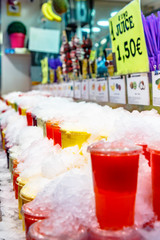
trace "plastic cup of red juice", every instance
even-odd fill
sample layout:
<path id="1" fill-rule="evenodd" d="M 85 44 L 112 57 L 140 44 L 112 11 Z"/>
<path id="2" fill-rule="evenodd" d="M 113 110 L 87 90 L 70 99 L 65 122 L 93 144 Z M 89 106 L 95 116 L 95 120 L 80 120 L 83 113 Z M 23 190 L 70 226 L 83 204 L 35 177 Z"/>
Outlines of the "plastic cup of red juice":
<path id="1" fill-rule="evenodd" d="M 46 124 L 46 134 L 48 139 L 53 139 L 53 130 L 52 123 L 53 125 L 52 121 L 47 121 Z"/>
<path id="2" fill-rule="evenodd" d="M 150 151 L 151 170 L 152 186 L 152 193 L 153 209 L 158 218 L 159 221 L 160 219 L 160 142 L 158 143 L 156 143 L 151 146 L 151 145 L 148 147 Z"/>
<path id="3" fill-rule="evenodd" d="M 59 236 L 53 236 L 54 232 L 54 222 L 52 223 L 51 221 L 53 220 L 47 219 L 42 221 L 37 222 L 32 225 L 31 226 L 27 235 L 27 240 L 89 240 L 88 235 L 87 229 L 84 227 L 81 228 L 74 233 L 65 233 L 65 232 Z M 59 226 L 60 228 L 62 227 L 60 226 Z M 49 223 L 51 222 L 51 224 Z"/>
<path id="4" fill-rule="evenodd" d="M 51 212 L 51 208 L 50 210 L 46 205 L 46 209 L 43 205 L 43 210 L 40 208 L 33 209 L 32 204 L 32 202 L 28 202 L 30 203 L 27 203 L 22 206 L 22 211 L 21 209 L 24 218 L 25 226 L 26 235 L 27 235 L 29 228 L 32 224 L 40 220 L 43 220 L 49 217 Z"/>
<path id="5" fill-rule="evenodd" d="M 18 111 L 19 115 L 22 115 L 22 110 L 20 106 L 18 106 Z"/>
<path id="6" fill-rule="evenodd" d="M 92 228 L 94 229 L 89 229 L 88 233 L 89 239 L 90 240 L 145 240 L 142 236 L 142 235 L 138 233 L 135 229 L 129 228 L 124 230 L 118 231 L 109 231 L 103 230 L 99 228 Z"/>
<path id="7" fill-rule="evenodd" d="M 62 146 L 61 135 L 61 129 L 60 131 L 61 127 L 60 127 L 58 122 L 57 122 L 53 124 L 53 131 L 54 141 L 54 145 L 59 144 L 61 146 Z"/>
<path id="8" fill-rule="evenodd" d="M 141 147 L 129 142 L 125 142 L 125 140 L 117 141 L 110 143 L 104 140 L 103 140 L 89 146 L 88 149 L 91 155 L 92 169 L 93 180 L 95 196 L 96 208 L 96 213 L 99 224 L 101 229 L 106 229 L 116 230 L 121 229 L 124 227 L 132 226 L 134 223 L 134 219 L 135 201 L 137 186 L 137 180 L 139 161 L 139 155 L 142 149 Z"/>
<path id="9" fill-rule="evenodd" d="M 28 126 L 32 126 L 33 125 L 33 121 L 31 112 L 26 112 L 27 124 Z"/>
<path id="10" fill-rule="evenodd" d="M 148 149 L 148 145 L 147 144 L 142 142 L 138 142 L 137 144 L 136 142 L 136 145 L 141 146 L 143 151 L 142 152 L 142 153 L 148 161 L 148 165 L 150 166 L 150 153 Z"/>

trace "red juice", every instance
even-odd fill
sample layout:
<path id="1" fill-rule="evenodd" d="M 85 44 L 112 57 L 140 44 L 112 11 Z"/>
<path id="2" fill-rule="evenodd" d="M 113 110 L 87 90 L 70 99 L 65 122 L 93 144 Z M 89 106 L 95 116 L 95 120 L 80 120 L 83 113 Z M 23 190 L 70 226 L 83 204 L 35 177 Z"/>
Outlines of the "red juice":
<path id="1" fill-rule="evenodd" d="M 26 112 L 27 124 L 28 126 L 32 126 L 33 125 L 33 121 L 31 112 Z"/>
<path id="2" fill-rule="evenodd" d="M 51 121 L 47 121 L 46 124 L 46 134 L 48 138 L 49 139 L 53 139 L 53 126 L 52 128 L 53 123 Z"/>
<path id="3" fill-rule="evenodd" d="M 57 124 L 53 124 L 53 131 L 54 141 L 54 145 L 59 144 L 61 146 L 62 146 L 61 139 L 61 133 L 60 129 L 61 129 L 59 125 Z"/>
<path id="4" fill-rule="evenodd" d="M 27 240 L 89 240 L 88 235 L 86 228 L 83 227 L 78 230 L 77 230 L 71 234 L 72 233 L 67 233 L 65 232 L 61 235 L 56 237 L 56 236 L 52 236 L 52 234 L 54 235 L 54 224 L 51 219 L 45 219 L 47 220 L 40 221 L 35 223 L 31 226 L 27 235 Z M 61 227 L 60 225 L 59 227 Z"/>
<path id="5" fill-rule="evenodd" d="M 91 145 L 92 146 L 88 148 L 91 153 L 92 170 L 94 189 L 95 195 L 96 209 L 96 213 L 99 224 L 101 229 L 109 229 L 116 230 L 124 228 L 122 227 L 132 226 L 134 223 L 134 217 L 135 201 L 137 186 L 137 180 L 139 160 L 139 154 L 141 147 L 133 145 L 131 151 L 128 147 L 120 149 L 121 145 L 117 145 L 117 150 L 113 144 L 113 150 L 111 144 L 104 141 L 100 141 L 99 143 Z"/>
<path id="6" fill-rule="evenodd" d="M 18 191 L 18 186 L 16 184 L 17 179 L 19 176 L 19 172 L 15 171 L 17 170 L 15 168 L 13 171 L 13 189 L 15 192 L 15 197 L 19 195 L 17 195 Z M 17 199 L 17 198 L 16 197 L 16 199 Z"/>
<path id="7" fill-rule="evenodd" d="M 152 188 L 153 204 L 153 209 L 158 218 L 159 221 L 160 219 L 160 151 L 155 151 L 151 149 L 151 170 L 152 184 Z"/>
<path id="8" fill-rule="evenodd" d="M 88 233 L 89 237 L 89 240 L 145 240 L 136 230 L 132 229 L 128 229 L 121 231 L 108 231 L 97 228 L 95 229 L 89 229 Z"/>
<path id="9" fill-rule="evenodd" d="M 150 153 L 148 149 L 148 145 L 144 143 L 137 143 L 137 145 L 141 146 L 143 150 L 142 153 L 148 161 L 148 165 L 150 166 Z"/>
<path id="10" fill-rule="evenodd" d="M 22 111 L 21 107 L 18 106 L 18 109 L 19 115 L 22 115 Z"/>
<path id="11" fill-rule="evenodd" d="M 28 205 L 28 203 L 23 205 L 22 208 L 22 213 L 24 217 L 25 227 L 26 235 L 27 235 L 29 228 L 32 224 L 40 220 L 42 220 L 48 218 L 50 214 L 50 210 L 47 206 L 45 210 L 44 208 L 43 211 L 39 208 L 40 209 L 33 210 L 31 206 L 31 201 Z"/>

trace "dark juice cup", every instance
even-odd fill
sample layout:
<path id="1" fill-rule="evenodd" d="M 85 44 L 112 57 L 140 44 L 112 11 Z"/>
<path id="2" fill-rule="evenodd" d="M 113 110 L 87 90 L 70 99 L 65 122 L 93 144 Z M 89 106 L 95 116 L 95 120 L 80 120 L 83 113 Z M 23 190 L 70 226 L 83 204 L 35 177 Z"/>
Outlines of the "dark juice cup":
<path id="1" fill-rule="evenodd" d="M 91 155 L 92 169 L 93 180 L 95 196 L 96 208 L 96 213 L 99 224 L 101 229 L 105 229 L 116 230 L 121 229 L 124 227 L 132 226 L 134 223 L 134 219 L 135 201 L 137 186 L 137 180 L 139 161 L 139 155 L 141 151 L 141 147 L 131 144 L 124 146 L 124 143 L 118 142 L 112 143 L 108 143 L 105 141 L 98 141 L 100 142 L 91 145 L 88 149 Z"/>

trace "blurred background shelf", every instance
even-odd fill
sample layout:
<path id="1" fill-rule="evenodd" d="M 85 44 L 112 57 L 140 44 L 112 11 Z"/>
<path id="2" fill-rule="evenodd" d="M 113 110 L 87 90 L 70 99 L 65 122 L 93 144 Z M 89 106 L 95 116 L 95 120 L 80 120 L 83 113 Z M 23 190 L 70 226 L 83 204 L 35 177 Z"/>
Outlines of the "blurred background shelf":
<path id="1" fill-rule="evenodd" d="M 27 48 L 5 48 L 5 54 L 8 55 L 13 55 L 26 56 L 24 55 L 29 56 L 31 54 L 30 51 L 29 52 Z"/>

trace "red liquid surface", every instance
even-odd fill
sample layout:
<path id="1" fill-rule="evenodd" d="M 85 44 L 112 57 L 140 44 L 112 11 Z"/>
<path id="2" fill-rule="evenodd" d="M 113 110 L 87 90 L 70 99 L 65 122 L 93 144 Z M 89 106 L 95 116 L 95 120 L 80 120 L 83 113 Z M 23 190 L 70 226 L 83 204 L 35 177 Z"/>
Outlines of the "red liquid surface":
<path id="1" fill-rule="evenodd" d="M 151 168 L 152 180 L 152 184 L 153 200 L 153 209 L 158 218 L 159 221 L 160 219 L 160 151 L 159 154 L 155 152 L 151 152 Z"/>
<path id="2" fill-rule="evenodd" d="M 54 141 L 54 145 L 59 144 L 61 146 L 62 146 L 61 139 L 61 135 L 60 126 L 57 125 L 53 125 L 53 129 Z"/>
<path id="3" fill-rule="evenodd" d="M 34 125 L 33 124 L 32 114 L 30 112 L 26 112 L 27 121 L 27 125 L 30 126 Z"/>
<path id="4" fill-rule="evenodd" d="M 120 229 L 126 226 L 132 226 L 134 223 L 134 216 L 135 200 L 137 185 L 137 177 L 138 171 L 139 155 L 126 155 L 110 156 L 99 154 L 91 153 L 93 176 L 94 187 L 96 204 L 96 213 L 101 229 Z"/>
<path id="5" fill-rule="evenodd" d="M 24 216 L 25 223 L 25 227 L 26 235 L 27 235 L 29 228 L 32 224 L 40 220 L 41 220 L 45 219 L 49 217 L 50 212 L 47 207 L 44 211 L 43 209 L 43 211 L 39 209 L 32 211 L 32 209 L 28 208 L 28 205 L 26 204 L 25 203 L 22 207 L 22 212 Z"/>
<path id="6" fill-rule="evenodd" d="M 46 121 L 46 134 L 48 138 L 49 139 L 53 139 L 53 131 L 52 122 L 48 121 L 47 123 Z"/>

